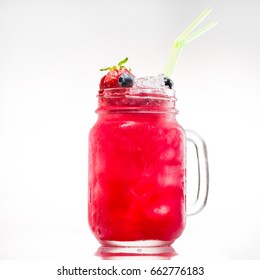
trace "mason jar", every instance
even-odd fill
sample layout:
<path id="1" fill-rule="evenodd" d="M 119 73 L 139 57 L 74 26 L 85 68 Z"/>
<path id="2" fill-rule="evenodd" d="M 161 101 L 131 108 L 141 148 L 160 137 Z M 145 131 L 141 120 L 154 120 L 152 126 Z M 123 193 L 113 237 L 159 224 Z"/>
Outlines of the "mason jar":
<path id="1" fill-rule="evenodd" d="M 182 233 L 184 229 L 187 215 L 196 214 L 205 206 L 208 192 L 208 169 L 206 145 L 200 136 L 190 131 L 185 131 L 178 123 L 176 119 L 177 111 L 175 107 L 176 99 L 174 90 L 163 88 L 117 88 L 113 89 L 104 89 L 98 96 L 97 121 L 90 131 L 89 135 L 88 206 L 88 217 L 90 228 L 97 239 L 102 245 L 113 246 L 164 246 L 172 244 Z M 186 141 L 191 141 L 195 146 L 198 165 L 198 181 L 196 201 L 191 205 L 186 205 Z"/>

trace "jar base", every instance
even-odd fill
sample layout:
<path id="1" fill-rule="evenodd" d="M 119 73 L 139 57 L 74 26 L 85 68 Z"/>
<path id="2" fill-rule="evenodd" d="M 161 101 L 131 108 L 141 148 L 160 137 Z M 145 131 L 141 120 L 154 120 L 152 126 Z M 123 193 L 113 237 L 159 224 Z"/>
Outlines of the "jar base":
<path id="1" fill-rule="evenodd" d="M 178 255 L 172 246 L 155 246 L 151 247 L 131 246 L 106 246 L 102 245 L 104 246 L 99 247 L 95 255 L 104 259 L 110 260 L 114 259 L 135 258 L 140 259 L 138 258 L 142 257 L 142 259 L 170 259 L 175 256 Z"/>
<path id="2" fill-rule="evenodd" d="M 169 246 L 175 241 L 154 240 L 146 240 L 128 241 L 115 241 L 107 240 L 105 241 L 103 240 L 99 242 L 104 246 L 119 247 L 160 247 Z"/>

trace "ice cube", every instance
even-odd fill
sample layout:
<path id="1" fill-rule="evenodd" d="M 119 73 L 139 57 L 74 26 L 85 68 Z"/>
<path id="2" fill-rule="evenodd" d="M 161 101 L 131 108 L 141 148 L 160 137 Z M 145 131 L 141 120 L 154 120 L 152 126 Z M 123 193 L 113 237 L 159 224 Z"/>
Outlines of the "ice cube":
<path id="1" fill-rule="evenodd" d="M 137 78 L 135 78 L 134 83 L 134 87 L 141 88 L 160 88 L 165 87 L 164 76 L 163 74 L 160 74 L 156 76 L 148 76 Z"/>
<path id="2" fill-rule="evenodd" d="M 160 187 L 178 186 L 182 186 L 183 177 L 184 177 L 183 173 L 183 169 L 181 166 L 165 165 L 164 167 L 158 175 L 158 183 Z"/>
<path id="3" fill-rule="evenodd" d="M 172 148 L 168 148 L 170 149 L 163 150 L 165 151 L 161 153 L 160 158 L 161 160 L 165 161 L 169 161 L 174 159 L 176 153 L 174 149 Z"/>
<path id="4" fill-rule="evenodd" d="M 161 205 L 161 206 L 154 208 L 154 213 L 158 215 L 165 215 L 170 212 L 170 207 L 166 205 Z"/>

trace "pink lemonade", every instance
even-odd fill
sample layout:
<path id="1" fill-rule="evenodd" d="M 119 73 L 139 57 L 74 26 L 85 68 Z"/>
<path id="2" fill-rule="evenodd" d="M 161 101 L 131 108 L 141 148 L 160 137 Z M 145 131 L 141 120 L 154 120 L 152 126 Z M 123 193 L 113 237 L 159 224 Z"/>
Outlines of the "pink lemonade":
<path id="1" fill-rule="evenodd" d="M 179 35 L 172 45 L 169 57 L 163 72 L 157 76 L 135 77 L 129 68 L 125 67 L 128 58 L 121 60 L 118 64 L 100 69 L 108 72 L 100 79 L 97 112 L 99 118 L 89 133 L 89 185 L 88 216 L 90 228 L 97 239 L 102 245 L 113 246 L 163 246 L 172 244 L 182 233 L 185 227 L 186 215 L 193 215 L 199 213 L 206 205 L 208 194 L 208 168 L 207 151 L 205 143 L 201 137 L 192 131 L 185 131 L 176 121 L 175 96 L 174 86 L 171 76 L 182 49 L 186 45 L 217 24 L 212 22 L 191 34 L 193 30 L 209 13 L 211 9 L 207 8 Z M 196 199 L 194 203 L 186 206 L 186 141 L 190 142 L 195 146 L 198 168 L 198 183 Z"/>
<path id="2" fill-rule="evenodd" d="M 89 133 L 89 223 L 92 231 L 100 243 L 104 245 L 112 245 L 147 244 L 143 241 L 148 241 L 149 246 L 159 246 L 172 244 L 183 232 L 185 224 L 185 132 L 176 120 L 176 116 L 174 91 L 161 89 L 142 90 L 137 93 L 131 94 L 132 89 L 109 89 L 99 96 L 98 120 Z"/>

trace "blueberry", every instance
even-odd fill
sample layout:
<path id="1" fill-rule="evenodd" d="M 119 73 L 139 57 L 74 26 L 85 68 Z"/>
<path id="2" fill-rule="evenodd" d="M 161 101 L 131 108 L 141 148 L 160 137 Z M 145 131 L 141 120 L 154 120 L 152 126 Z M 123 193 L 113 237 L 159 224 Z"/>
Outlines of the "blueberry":
<path id="1" fill-rule="evenodd" d="M 127 73 L 122 73 L 124 74 L 121 74 L 118 80 L 118 84 L 122 87 L 132 87 L 134 83 L 134 79 L 133 76 Z"/>
<path id="2" fill-rule="evenodd" d="M 169 78 L 165 76 L 164 78 L 164 82 L 166 86 L 167 86 L 171 89 L 172 89 L 174 84 L 172 80 Z"/>

